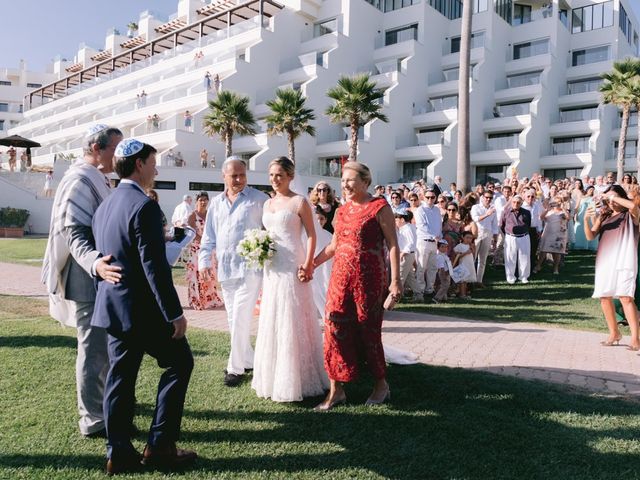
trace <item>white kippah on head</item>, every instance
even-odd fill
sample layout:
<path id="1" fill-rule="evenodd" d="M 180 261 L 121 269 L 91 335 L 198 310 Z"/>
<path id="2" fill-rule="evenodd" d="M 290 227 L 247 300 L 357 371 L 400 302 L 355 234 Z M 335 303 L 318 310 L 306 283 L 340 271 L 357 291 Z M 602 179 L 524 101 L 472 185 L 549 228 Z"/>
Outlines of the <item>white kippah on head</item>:
<path id="1" fill-rule="evenodd" d="M 121 140 L 118 144 L 115 151 L 115 157 L 127 157 L 135 154 L 141 151 L 144 147 L 144 143 L 136 139 L 132 138 Z"/>

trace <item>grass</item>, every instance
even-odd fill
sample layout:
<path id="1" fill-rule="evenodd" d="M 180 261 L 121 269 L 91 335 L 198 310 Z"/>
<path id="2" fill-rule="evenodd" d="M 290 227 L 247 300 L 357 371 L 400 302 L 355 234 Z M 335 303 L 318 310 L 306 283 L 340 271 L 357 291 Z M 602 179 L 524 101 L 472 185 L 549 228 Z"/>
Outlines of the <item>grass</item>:
<path id="1" fill-rule="evenodd" d="M 636 478 L 640 463 L 640 416 L 637 403 L 596 397 L 558 386 L 471 371 L 421 365 L 388 368 L 393 395 L 390 404 L 368 409 L 361 405 L 368 395 L 371 381 L 367 378 L 348 387 L 349 404 L 323 415 L 310 410 L 318 398 L 295 404 L 278 404 L 256 398 L 247 382 L 234 389 L 223 387 L 221 378 L 228 350 L 228 335 L 195 330 L 188 333 L 197 360 L 185 408 L 181 446 L 195 449 L 201 457 L 193 469 L 176 476 L 185 480 L 218 478 L 375 479 L 381 478 L 478 479 L 522 478 L 603 479 Z M 0 363 L 3 367 L 0 384 L 0 479 L 103 479 L 104 441 L 81 438 L 77 431 L 74 381 L 75 331 L 61 328 L 46 316 L 46 303 L 32 299 L 0 296 Z M 138 378 L 136 424 L 143 432 L 149 426 L 160 369 L 147 357 Z M 161 474 L 146 473 L 129 478 L 166 478 Z M 141 434 L 133 442 L 141 450 L 146 439 Z"/>
<path id="2" fill-rule="evenodd" d="M 527 284 L 518 283 L 511 285 L 506 282 L 504 268 L 487 267 L 484 282 L 489 288 L 474 291 L 470 302 L 457 299 L 442 304 L 402 304 L 396 309 L 404 311 L 413 311 L 438 315 L 481 320 L 512 322 L 523 322 L 554 325 L 562 327 L 603 331 L 606 329 L 599 302 L 592 298 L 594 279 L 595 254 L 590 252 L 571 252 L 566 259 L 566 263 L 559 276 L 553 276 L 548 265 Z"/>
<path id="3" fill-rule="evenodd" d="M 47 238 L 25 238 L 21 239 L 0 239 L 0 262 L 15 263 L 37 266 L 41 266 L 43 261 Z"/>

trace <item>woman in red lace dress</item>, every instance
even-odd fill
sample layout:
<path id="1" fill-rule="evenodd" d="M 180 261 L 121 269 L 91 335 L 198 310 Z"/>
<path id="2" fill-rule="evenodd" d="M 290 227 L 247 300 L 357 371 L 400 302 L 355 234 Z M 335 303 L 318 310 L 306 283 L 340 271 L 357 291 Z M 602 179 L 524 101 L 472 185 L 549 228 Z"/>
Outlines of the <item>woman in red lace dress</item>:
<path id="1" fill-rule="evenodd" d="M 390 207 L 384 198 L 374 198 L 366 191 L 372 181 L 369 168 L 358 162 L 348 162 L 343 166 L 342 187 L 347 203 L 337 210 L 334 224 L 335 230 L 332 242 L 319 253 L 314 262 L 316 266 L 333 257 L 334 261 L 330 279 L 325 312 L 324 345 L 325 368 L 330 379 L 330 391 L 325 400 L 317 406 L 316 410 L 327 410 L 346 401 L 346 395 L 341 382 L 350 382 L 358 377 L 360 360 L 365 361 L 375 380 L 373 391 L 365 404 L 369 405 L 382 403 L 389 398 L 390 392 L 386 377 L 386 368 L 381 336 L 383 313 L 383 303 L 387 295 L 384 242 L 386 241 L 390 257 L 391 281 L 388 291 L 397 301 L 401 296 L 402 288 L 399 276 L 399 257 L 394 216 Z"/>

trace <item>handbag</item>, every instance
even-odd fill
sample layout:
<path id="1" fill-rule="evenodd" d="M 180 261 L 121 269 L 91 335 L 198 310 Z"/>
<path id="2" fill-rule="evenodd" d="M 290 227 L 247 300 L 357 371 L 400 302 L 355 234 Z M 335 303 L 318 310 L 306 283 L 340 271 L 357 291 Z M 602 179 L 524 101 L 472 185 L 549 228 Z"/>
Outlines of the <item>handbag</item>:
<path id="1" fill-rule="evenodd" d="M 392 310 L 395 306 L 397 302 L 396 298 L 393 294 L 389 293 L 389 294 L 386 298 L 383 304 L 383 308 L 386 310 Z"/>

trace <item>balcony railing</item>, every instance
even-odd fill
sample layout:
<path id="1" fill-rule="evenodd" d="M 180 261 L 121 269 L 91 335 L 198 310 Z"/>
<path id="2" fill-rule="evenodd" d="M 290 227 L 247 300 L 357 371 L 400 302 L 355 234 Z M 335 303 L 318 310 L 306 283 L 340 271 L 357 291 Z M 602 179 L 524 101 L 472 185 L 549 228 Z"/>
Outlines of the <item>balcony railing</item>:
<path id="1" fill-rule="evenodd" d="M 493 118 L 507 117 L 511 117 L 521 115 L 526 115 L 530 114 L 531 103 L 529 101 L 525 103 L 498 105 L 494 108 L 493 113 Z"/>
<path id="2" fill-rule="evenodd" d="M 564 123 L 593 120 L 598 119 L 598 108 L 597 107 L 593 108 L 577 110 L 560 111 L 560 122 Z"/>
<path id="3" fill-rule="evenodd" d="M 438 145 L 443 143 L 444 139 L 444 131 L 433 131 L 431 132 L 424 132 L 416 134 L 418 147 L 419 146 L 434 145 Z"/>
<path id="4" fill-rule="evenodd" d="M 488 138 L 486 142 L 486 150 L 488 151 L 510 149 L 514 149 L 518 148 L 518 134 L 510 137 Z"/>
<path id="5" fill-rule="evenodd" d="M 554 143 L 552 145 L 552 155 L 565 155 L 576 154 L 589 153 L 589 143 L 588 138 L 584 140 L 576 140 L 572 142 Z"/>

